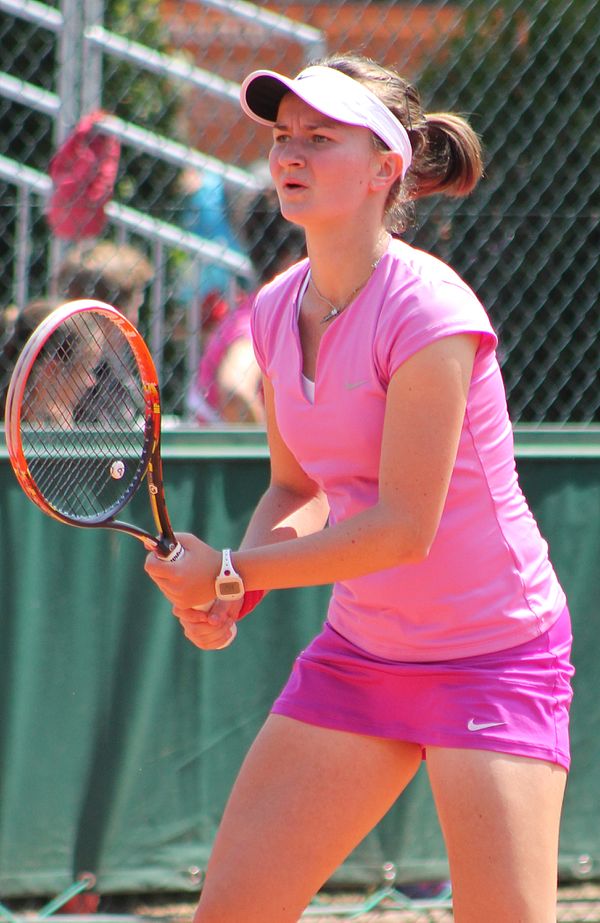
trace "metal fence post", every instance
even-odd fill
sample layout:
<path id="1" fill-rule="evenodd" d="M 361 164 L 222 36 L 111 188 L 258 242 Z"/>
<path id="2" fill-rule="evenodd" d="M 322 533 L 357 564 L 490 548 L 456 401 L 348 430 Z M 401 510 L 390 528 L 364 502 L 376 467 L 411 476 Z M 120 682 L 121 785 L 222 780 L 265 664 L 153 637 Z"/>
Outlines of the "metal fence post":
<path id="1" fill-rule="evenodd" d="M 63 29 L 58 33 L 57 62 L 57 87 L 60 105 L 54 128 L 54 144 L 56 149 L 63 143 L 75 126 L 80 116 L 79 93 L 82 66 L 81 19 L 82 9 L 80 0 L 61 0 L 61 10 L 63 18 Z M 57 272 L 66 250 L 66 244 L 53 235 L 50 240 L 50 287 L 53 294 Z"/>
<path id="2" fill-rule="evenodd" d="M 102 49 L 95 44 L 87 41 L 87 31 L 94 27 L 102 27 L 104 19 L 104 0 L 83 0 L 83 36 L 81 82 L 81 112 L 86 113 L 101 108 L 102 102 L 102 76 L 103 66 Z"/>

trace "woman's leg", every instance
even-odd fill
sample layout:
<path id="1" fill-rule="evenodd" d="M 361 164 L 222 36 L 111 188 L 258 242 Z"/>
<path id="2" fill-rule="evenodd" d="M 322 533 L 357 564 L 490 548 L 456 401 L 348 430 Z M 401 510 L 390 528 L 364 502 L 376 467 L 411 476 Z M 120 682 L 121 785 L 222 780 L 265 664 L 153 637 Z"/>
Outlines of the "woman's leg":
<path id="1" fill-rule="evenodd" d="M 427 767 L 448 853 L 453 890 L 454 920 L 459 923 L 555 923 L 559 825 L 567 772 L 558 765 L 538 760 L 487 751 L 435 748 L 427 748 Z"/>
<path id="2" fill-rule="evenodd" d="M 227 805 L 215 842 L 195 920 L 199 923 L 296 923 L 309 901 L 349 853 L 379 821 L 413 777 L 422 761 L 420 746 L 321 728 L 273 714 L 262 728 L 243 765 Z"/>

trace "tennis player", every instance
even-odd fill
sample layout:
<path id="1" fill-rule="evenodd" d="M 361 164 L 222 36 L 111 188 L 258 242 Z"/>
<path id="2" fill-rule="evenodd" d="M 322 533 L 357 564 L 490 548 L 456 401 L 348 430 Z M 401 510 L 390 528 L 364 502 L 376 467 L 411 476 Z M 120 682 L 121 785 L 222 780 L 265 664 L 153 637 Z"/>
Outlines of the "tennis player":
<path id="1" fill-rule="evenodd" d="M 237 613 L 245 612 L 261 590 L 332 583 L 333 591 L 323 630 L 301 655 L 243 765 L 219 827 L 195 923 L 292 923 L 327 879 L 398 798 L 425 759 L 449 859 L 456 923 L 550 923 L 555 920 L 559 823 L 569 759 L 568 725 L 571 629 L 565 596 L 547 556 L 547 548 L 517 483 L 510 425 L 492 325 L 475 294 L 447 265 L 399 240 L 414 199 L 433 194 L 464 196 L 474 188 L 483 173 L 479 138 L 457 114 L 424 114 L 415 90 L 396 74 L 362 58 L 341 55 L 307 68 L 294 79 L 266 71 L 251 73 L 242 86 L 242 109 L 273 132 L 270 166 L 283 215 L 306 231 L 308 256 L 260 291 L 253 307 L 253 343 L 263 373 L 272 474 L 239 551 L 222 553 L 189 534 L 179 535 L 187 555 L 172 566 L 149 554 L 145 568 L 171 602 L 189 638 L 201 649 L 216 649 L 227 642 Z M 208 617 L 191 608 L 215 597 L 221 600 Z"/>

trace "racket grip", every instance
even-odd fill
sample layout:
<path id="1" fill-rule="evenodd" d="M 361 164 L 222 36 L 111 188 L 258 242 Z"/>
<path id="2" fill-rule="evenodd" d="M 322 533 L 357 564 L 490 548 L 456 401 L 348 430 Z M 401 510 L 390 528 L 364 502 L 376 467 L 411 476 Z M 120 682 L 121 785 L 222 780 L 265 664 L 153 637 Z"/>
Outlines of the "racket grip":
<path id="1" fill-rule="evenodd" d="M 178 541 L 165 558 L 169 562 L 173 562 L 177 560 L 181 560 L 185 553 L 185 549 Z M 214 650 L 222 650 L 229 646 L 234 640 L 237 634 L 237 625 L 233 622 L 230 629 L 230 636 L 226 642 Z M 209 611 L 214 603 L 212 601 L 205 604 L 200 604 L 192 607 L 198 611 Z"/>
<path id="2" fill-rule="evenodd" d="M 185 552 L 183 546 L 177 541 L 173 548 L 166 554 L 160 554 L 161 557 L 168 562 L 174 562 L 182 558 Z"/>

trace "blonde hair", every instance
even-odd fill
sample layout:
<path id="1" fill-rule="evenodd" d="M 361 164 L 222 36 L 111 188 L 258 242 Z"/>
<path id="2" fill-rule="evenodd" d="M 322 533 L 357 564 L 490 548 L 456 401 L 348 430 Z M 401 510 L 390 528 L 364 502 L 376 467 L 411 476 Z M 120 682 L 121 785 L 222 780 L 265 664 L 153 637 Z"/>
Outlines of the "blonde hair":
<path id="1" fill-rule="evenodd" d="M 110 241 L 102 241 L 91 247 L 81 246 L 75 247 L 68 252 L 59 268 L 57 283 L 59 293 L 71 299 L 86 298 L 95 298 L 115 305 L 120 308 L 126 308 L 136 292 L 145 288 L 153 278 L 154 270 L 142 251 L 130 245 L 117 243 Z"/>
<path id="2" fill-rule="evenodd" d="M 483 175 L 483 159 L 481 143 L 476 133 L 465 118 L 455 113 L 442 112 L 424 113 L 417 89 L 396 72 L 362 56 L 350 54 L 328 56 L 317 63 L 338 70 L 367 86 L 390 110 L 408 131 L 414 158 L 403 182 L 399 179 L 391 189 L 386 205 L 386 219 L 390 231 L 399 232 L 407 228 L 412 217 L 411 201 L 427 196 L 439 194 L 454 197 L 462 197 L 471 193 Z M 374 136 L 375 143 L 384 149 L 386 145 Z"/>

